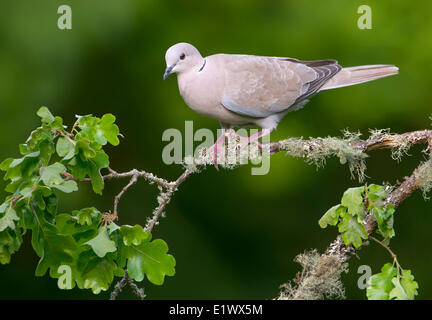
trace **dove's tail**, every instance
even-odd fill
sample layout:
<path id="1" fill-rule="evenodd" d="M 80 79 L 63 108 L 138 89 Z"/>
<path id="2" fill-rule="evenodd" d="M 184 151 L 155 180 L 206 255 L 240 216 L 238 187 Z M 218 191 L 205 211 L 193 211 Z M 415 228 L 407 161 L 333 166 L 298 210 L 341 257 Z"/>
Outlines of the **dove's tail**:
<path id="1" fill-rule="evenodd" d="M 320 88 L 320 91 L 330 89 L 338 88 L 362 83 L 393 75 L 397 74 L 399 69 L 393 65 L 367 65 L 363 66 L 351 67 L 344 68 L 340 71 L 328 81 Z"/>

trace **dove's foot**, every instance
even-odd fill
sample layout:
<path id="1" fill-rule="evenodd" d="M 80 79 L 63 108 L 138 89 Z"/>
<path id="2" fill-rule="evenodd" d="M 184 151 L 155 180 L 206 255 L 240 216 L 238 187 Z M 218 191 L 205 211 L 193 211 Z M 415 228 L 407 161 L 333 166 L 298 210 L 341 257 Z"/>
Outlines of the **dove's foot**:
<path id="1" fill-rule="evenodd" d="M 213 154 L 213 164 L 217 171 L 218 169 L 218 155 L 221 161 L 221 162 L 225 162 L 225 149 L 223 145 L 225 141 L 226 133 L 225 135 L 225 130 L 223 130 L 221 136 L 216 140 L 215 144 L 207 149 L 206 150 L 206 154 L 212 152 Z"/>
<path id="2" fill-rule="evenodd" d="M 206 154 L 211 153 L 213 156 L 213 164 L 217 171 L 218 169 L 218 163 L 225 163 L 226 157 L 225 153 L 226 153 L 225 147 L 224 143 L 228 133 L 224 130 L 221 135 L 216 141 L 214 145 L 206 149 Z M 271 130 L 269 129 L 265 129 L 254 134 L 249 137 L 245 137 L 240 135 L 236 133 L 235 134 L 240 144 L 239 148 L 237 150 L 237 154 L 240 154 L 241 151 L 247 147 L 253 142 L 256 142 L 262 151 L 263 144 L 257 140 L 261 138 L 270 134 Z"/>
<path id="3" fill-rule="evenodd" d="M 254 134 L 249 137 L 245 137 L 238 135 L 239 141 L 240 139 L 240 148 L 238 149 L 238 153 L 239 153 L 245 148 L 249 146 L 251 142 L 256 142 L 261 150 L 262 150 L 263 146 L 261 142 L 257 141 L 262 137 L 267 136 L 272 131 L 269 129 L 262 129 L 264 130 L 257 132 L 259 133 Z"/>

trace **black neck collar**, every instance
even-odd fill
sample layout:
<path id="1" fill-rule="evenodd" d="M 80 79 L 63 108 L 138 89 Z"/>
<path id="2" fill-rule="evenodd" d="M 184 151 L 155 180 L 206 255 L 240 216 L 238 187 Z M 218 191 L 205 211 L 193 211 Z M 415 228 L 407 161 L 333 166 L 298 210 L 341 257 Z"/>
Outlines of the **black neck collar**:
<path id="1" fill-rule="evenodd" d="M 203 64 L 199 70 L 198 72 L 201 72 L 204 68 L 206 64 L 206 60 L 204 58 L 204 63 Z"/>

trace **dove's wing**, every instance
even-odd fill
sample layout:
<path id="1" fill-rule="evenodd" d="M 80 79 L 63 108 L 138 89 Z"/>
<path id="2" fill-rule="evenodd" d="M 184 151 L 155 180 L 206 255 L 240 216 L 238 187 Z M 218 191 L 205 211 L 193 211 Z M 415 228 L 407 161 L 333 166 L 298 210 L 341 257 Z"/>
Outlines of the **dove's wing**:
<path id="1" fill-rule="evenodd" d="M 225 75 L 225 83 L 222 101 L 223 106 L 233 112 L 250 117 L 265 117 L 282 111 L 314 94 L 332 77 L 342 68 L 333 60 L 303 61 L 289 58 L 269 57 L 242 55 L 222 55 Z"/>

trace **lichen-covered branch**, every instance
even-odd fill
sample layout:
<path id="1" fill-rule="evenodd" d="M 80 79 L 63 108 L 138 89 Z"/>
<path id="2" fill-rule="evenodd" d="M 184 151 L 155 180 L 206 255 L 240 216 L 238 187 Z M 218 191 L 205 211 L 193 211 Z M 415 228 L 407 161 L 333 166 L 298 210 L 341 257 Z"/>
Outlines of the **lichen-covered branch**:
<path id="1" fill-rule="evenodd" d="M 348 163 L 352 177 L 357 176 L 361 182 L 364 178 L 366 169 L 365 160 L 368 156 L 368 152 L 380 149 L 392 149 L 392 159 L 400 160 L 401 156 L 407 153 L 410 147 L 415 144 L 426 143 L 431 151 L 432 130 L 425 130 L 409 132 L 401 134 L 392 134 L 387 130 L 372 130 L 369 139 L 364 140 L 360 138 L 361 134 L 345 131 L 342 137 L 311 138 L 307 139 L 299 138 L 291 138 L 275 142 L 265 143 L 258 148 L 256 144 L 246 155 L 242 153 L 235 164 L 225 161 L 233 157 L 239 156 L 239 144 L 234 131 L 228 131 L 226 141 L 234 141 L 233 144 L 226 143 L 226 155 L 222 157 L 217 154 L 219 166 L 232 169 L 248 160 L 253 160 L 263 157 L 267 149 L 267 155 L 283 152 L 290 156 L 305 158 L 307 162 L 321 167 L 330 156 L 337 156 L 342 164 Z M 303 273 L 297 277 L 295 286 L 285 285 L 278 299 L 322 299 L 328 297 L 342 297 L 344 293 L 340 278 L 340 274 L 346 270 L 346 261 L 355 250 L 349 246 L 345 246 L 340 236 L 329 247 L 324 254 L 320 255 L 315 251 L 298 256 L 297 260 L 303 265 Z M 129 181 L 115 197 L 112 219 L 117 219 L 119 202 L 126 191 L 141 178 L 152 184 L 156 184 L 160 192 L 157 198 L 158 205 L 147 222 L 146 231 L 151 232 L 159 222 L 160 217 L 164 216 L 165 209 L 174 194 L 180 186 L 191 174 L 196 173 L 207 166 L 213 164 L 214 158 L 212 153 L 202 150 L 198 157 L 186 157 L 184 165 L 186 169 L 174 182 L 156 176 L 150 172 L 134 169 L 127 172 L 119 173 L 109 168 L 109 173 L 103 176 L 104 181 L 129 177 Z M 425 194 L 432 186 L 432 159 L 420 165 L 402 184 L 391 192 L 386 201 L 397 207 L 417 189 L 422 189 Z M 111 296 L 113 300 L 128 281 L 137 294 L 143 299 L 144 295 L 136 286 L 126 273 L 122 280 L 117 284 Z M 369 215 L 366 219 L 365 228 L 369 234 L 375 229 L 376 223 L 373 216 Z M 69 175 L 66 179 L 75 179 Z"/>
<path id="2" fill-rule="evenodd" d="M 346 246 L 343 241 L 340 234 L 329 246 L 323 254 L 319 255 L 314 251 L 300 255 L 305 262 L 301 262 L 305 275 L 298 281 L 294 280 L 295 285 L 288 284 L 282 285 L 282 289 L 278 299 L 284 300 L 289 299 L 322 299 L 332 297 L 343 297 L 344 293 L 340 290 L 335 290 L 335 288 L 341 289 L 340 277 L 341 273 L 346 271 L 347 268 L 346 263 L 355 250 L 352 246 Z M 365 141 L 358 141 L 354 144 L 366 151 L 364 152 L 378 149 L 403 148 L 405 153 L 411 145 L 419 143 L 426 143 L 428 151 L 432 150 L 432 130 L 423 130 L 397 135 L 384 134 L 376 137 L 372 137 Z M 432 187 L 432 160 L 431 159 L 420 164 L 409 177 L 405 177 L 404 181 L 388 195 L 385 201 L 385 205 L 392 204 L 395 208 L 401 205 L 403 201 L 419 189 L 423 190 L 424 194 Z M 374 215 L 369 213 L 366 217 L 364 225 L 367 233 L 370 235 L 377 227 L 377 223 Z"/>
<path id="3" fill-rule="evenodd" d="M 161 192 L 158 198 L 159 206 L 154 210 L 152 218 L 148 222 L 146 226 L 146 231 L 151 232 L 154 226 L 157 224 L 160 217 L 163 213 L 166 206 L 169 202 L 175 191 L 177 190 L 181 183 L 183 183 L 192 172 L 186 169 L 179 177 L 177 180 L 169 184 L 169 186 L 165 192 Z"/>

